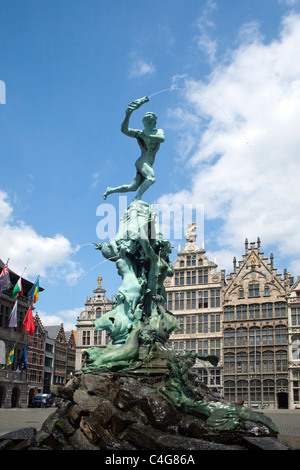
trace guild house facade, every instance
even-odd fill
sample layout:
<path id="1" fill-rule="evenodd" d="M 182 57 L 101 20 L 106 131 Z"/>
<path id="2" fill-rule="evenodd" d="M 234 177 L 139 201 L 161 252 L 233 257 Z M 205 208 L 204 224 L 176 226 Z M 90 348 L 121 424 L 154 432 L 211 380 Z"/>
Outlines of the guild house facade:
<path id="1" fill-rule="evenodd" d="M 232 402 L 243 403 L 249 406 L 280 408 L 288 408 L 288 320 L 286 296 L 290 285 L 289 276 L 285 273 L 283 277 L 275 270 L 272 252 L 269 261 L 260 250 L 260 238 L 256 244 L 245 241 L 245 252 L 240 262 L 233 261 L 233 272 L 227 277 L 223 292 L 223 364 L 224 398 Z"/>
<path id="2" fill-rule="evenodd" d="M 77 327 L 76 348 L 76 364 L 75 366 L 76 370 L 80 370 L 84 364 L 84 350 L 85 350 L 91 347 L 106 347 L 108 340 L 107 332 L 95 330 L 94 322 L 104 314 L 112 309 L 112 302 L 105 295 L 106 291 L 102 286 L 102 277 L 98 277 L 98 287 L 93 291 L 94 295 L 91 297 L 86 299 L 85 308 L 77 319 L 76 329 Z"/>
<path id="3" fill-rule="evenodd" d="M 186 234 L 186 243 L 178 252 L 178 257 L 174 263 L 174 277 L 166 279 L 165 284 L 167 296 L 167 308 L 178 318 L 179 330 L 173 332 L 170 338 L 170 345 L 175 350 L 181 351 L 185 350 L 195 352 L 203 355 L 212 354 L 217 356 L 221 359 L 216 367 L 212 366 L 209 362 L 197 360 L 195 366 L 199 379 L 205 383 L 213 392 L 217 396 L 222 396 L 222 360 L 221 356 L 222 346 L 222 330 L 221 326 L 222 316 L 222 292 L 225 282 L 225 271 L 218 272 L 216 261 L 209 260 L 203 247 L 196 243 L 196 236 L 194 224 L 190 224 Z"/>

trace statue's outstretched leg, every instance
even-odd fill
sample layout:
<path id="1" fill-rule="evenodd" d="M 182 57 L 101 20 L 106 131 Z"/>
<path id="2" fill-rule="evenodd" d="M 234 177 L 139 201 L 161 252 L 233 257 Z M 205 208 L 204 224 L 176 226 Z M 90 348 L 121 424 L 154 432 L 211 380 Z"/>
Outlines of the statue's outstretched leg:
<path id="1" fill-rule="evenodd" d="M 136 191 L 141 184 L 144 179 L 141 174 L 137 173 L 136 174 L 131 183 L 127 185 L 122 185 L 114 188 L 110 187 L 108 187 L 103 195 L 104 200 L 106 200 L 108 195 L 115 193 L 133 192 Z"/>

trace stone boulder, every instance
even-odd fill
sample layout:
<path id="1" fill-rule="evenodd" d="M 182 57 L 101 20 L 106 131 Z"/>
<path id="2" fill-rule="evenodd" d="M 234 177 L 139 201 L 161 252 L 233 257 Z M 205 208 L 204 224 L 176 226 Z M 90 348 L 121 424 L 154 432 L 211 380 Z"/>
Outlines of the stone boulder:
<path id="1" fill-rule="evenodd" d="M 158 387 L 166 385 L 165 375 L 153 376 L 142 376 L 109 372 L 81 374 L 74 378 L 65 386 L 52 386 L 51 393 L 61 399 L 58 407 L 45 421 L 38 432 L 33 428 L 26 428 L 0 437 L 0 450 L 22 449 L 33 450 L 156 450 L 160 451 L 171 450 L 185 451 L 200 450 L 246 450 L 275 448 L 286 451 L 289 447 L 279 442 L 275 433 L 262 424 L 246 421 L 234 431 L 217 431 L 207 426 L 205 418 L 184 413 L 173 406 L 158 392 Z"/>

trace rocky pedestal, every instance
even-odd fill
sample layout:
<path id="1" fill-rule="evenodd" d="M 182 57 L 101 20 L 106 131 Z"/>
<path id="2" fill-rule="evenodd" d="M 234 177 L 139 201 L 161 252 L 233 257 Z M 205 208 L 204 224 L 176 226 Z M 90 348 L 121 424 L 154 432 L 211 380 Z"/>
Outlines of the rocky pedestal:
<path id="1" fill-rule="evenodd" d="M 235 430 L 219 431 L 208 426 L 206 417 L 197 412 L 192 414 L 186 413 L 170 404 L 159 391 L 166 386 L 166 375 L 150 376 L 135 376 L 128 374 L 102 372 L 82 374 L 74 378 L 65 386 L 53 386 L 51 392 L 62 400 L 56 411 L 48 417 L 38 432 L 33 428 L 28 428 L 0 437 L 0 449 L 69 450 L 125 450 L 129 451 L 142 450 L 175 450 L 179 451 L 208 450 L 264 450 L 268 449 L 285 450 L 290 449 L 276 439 L 276 433 L 261 423 L 242 420 Z M 200 400 L 209 398 L 209 391 L 204 387 L 195 392 Z"/>

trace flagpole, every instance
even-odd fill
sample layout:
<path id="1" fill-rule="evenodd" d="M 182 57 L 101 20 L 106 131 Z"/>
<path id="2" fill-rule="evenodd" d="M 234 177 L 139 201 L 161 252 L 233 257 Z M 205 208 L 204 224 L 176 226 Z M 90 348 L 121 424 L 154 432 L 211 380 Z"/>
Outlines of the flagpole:
<path id="1" fill-rule="evenodd" d="M 25 266 L 25 268 L 22 273 L 20 277 L 21 278 L 22 278 L 27 268 Z"/>
<path id="2" fill-rule="evenodd" d="M 38 275 L 34 283 L 32 288 L 31 289 L 28 294 L 30 296 L 32 295 L 30 295 L 31 293 L 31 292 L 35 286 L 40 277 L 40 275 Z M 34 300 L 34 295 L 31 300 L 31 305 L 33 308 Z"/>

